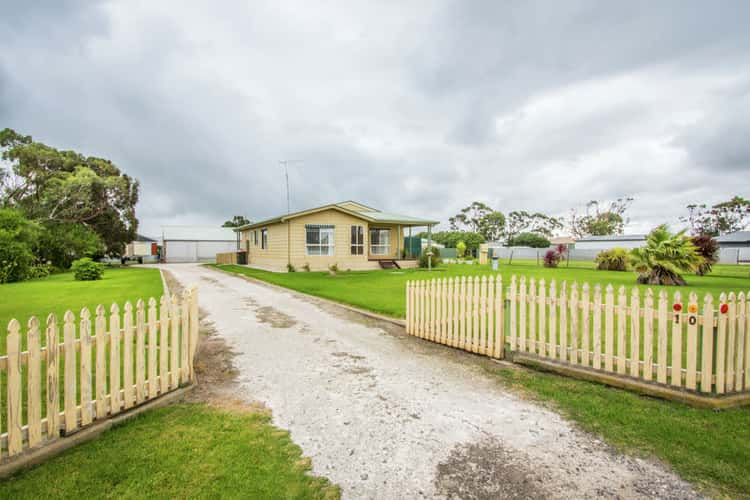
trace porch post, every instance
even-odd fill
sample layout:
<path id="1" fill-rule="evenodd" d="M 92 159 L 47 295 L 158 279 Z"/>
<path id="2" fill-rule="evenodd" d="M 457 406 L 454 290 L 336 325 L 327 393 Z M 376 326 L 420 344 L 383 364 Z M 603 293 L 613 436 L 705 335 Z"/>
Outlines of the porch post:
<path id="1" fill-rule="evenodd" d="M 398 260 L 401 258 L 400 245 L 402 239 L 401 234 L 401 225 L 397 225 L 397 246 L 396 259 Z"/>
<path id="2" fill-rule="evenodd" d="M 411 259 L 413 257 L 412 250 L 412 244 L 413 246 L 412 237 L 412 226 L 409 226 L 409 239 L 408 254 Z"/>
<path id="3" fill-rule="evenodd" d="M 427 248 L 429 253 L 431 254 L 432 241 L 431 236 L 431 225 L 428 225 L 428 243 Z M 431 270 L 431 257 L 428 257 L 428 270 Z M 421 247 L 421 243 L 420 241 L 420 245 Z"/>

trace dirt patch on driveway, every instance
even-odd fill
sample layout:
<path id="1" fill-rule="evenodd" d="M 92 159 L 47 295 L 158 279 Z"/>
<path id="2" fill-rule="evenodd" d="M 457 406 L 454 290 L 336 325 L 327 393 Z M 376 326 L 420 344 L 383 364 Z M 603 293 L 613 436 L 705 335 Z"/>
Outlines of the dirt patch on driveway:
<path id="1" fill-rule="evenodd" d="M 517 450 L 510 451 L 497 440 L 489 439 L 483 442 L 457 445 L 451 452 L 448 458 L 437 466 L 437 475 L 435 481 L 436 491 L 447 498 L 452 499 L 492 500 L 500 498 L 509 499 L 526 499 L 547 498 L 552 495 L 544 489 L 545 478 L 543 472 L 534 469 Z"/>
<path id="2" fill-rule="evenodd" d="M 297 324 L 296 320 L 290 316 L 270 306 L 256 308 L 255 312 L 256 316 L 261 323 L 266 323 L 275 328 L 289 328 Z"/>

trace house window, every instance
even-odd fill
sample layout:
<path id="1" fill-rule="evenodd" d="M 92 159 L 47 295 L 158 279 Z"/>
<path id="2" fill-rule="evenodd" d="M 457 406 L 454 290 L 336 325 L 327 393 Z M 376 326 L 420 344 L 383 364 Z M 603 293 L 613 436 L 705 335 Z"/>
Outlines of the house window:
<path id="1" fill-rule="evenodd" d="M 360 225 L 351 226 L 351 255 L 364 255 L 364 227 Z"/>
<path id="2" fill-rule="evenodd" d="M 312 255 L 330 256 L 334 255 L 334 225 L 305 225 L 306 237 L 306 255 Z"/>
<path id="3" fill-rule="evenodd" d="M 265 228 L 261 230 L 261 249 L 267 249 L 267 229 Z"/>
<path id="4" fill-rule="evenodd" d="M 373 255 L 388 255 L 390 252 L 390 242 L 389 244 L 390 233 L 390 229 L 370 229 L 370 253 Z"/>
<path id="5" fill-rule="evenodd" d="M 256 229 L 253 233 L 254 245 L 257 246 L 258 244 L 258 232 Z"/>

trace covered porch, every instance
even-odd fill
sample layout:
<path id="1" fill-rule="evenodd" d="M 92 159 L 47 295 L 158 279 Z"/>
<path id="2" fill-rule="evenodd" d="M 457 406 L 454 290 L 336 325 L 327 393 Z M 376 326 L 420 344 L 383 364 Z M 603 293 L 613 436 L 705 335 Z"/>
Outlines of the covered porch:
<path id="1" fill-rule="evenodd" d="M 417 267 L 422 245 L 420 241 L 416 247 L 416 235 L 425 228 L 427 232 L 427 247 L 432 246 L 432 227 L 438 223 L 434 221 L 411 220 L 384 220 L 369 222 L 366 250 L 367 260 L 377 262 L 395 262 L 395 267 L 404 268 L 410 268 Z"/>

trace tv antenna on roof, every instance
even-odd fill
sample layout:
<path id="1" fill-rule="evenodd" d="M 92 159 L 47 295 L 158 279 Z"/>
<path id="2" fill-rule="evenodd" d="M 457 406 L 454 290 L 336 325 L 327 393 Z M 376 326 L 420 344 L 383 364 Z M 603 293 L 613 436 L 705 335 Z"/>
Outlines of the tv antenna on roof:
<path id="1" fill-rule="evenodd" d="M 285 172 L 286 187 L 287 205 L 287 214 L 291 213 L 290 212 L 290 191 L 289 187 L 288 166 L 289 164 L 300 163 L 304 162 L 301 160 L 279 160 L 279 165 L 283 165 Z"/>

